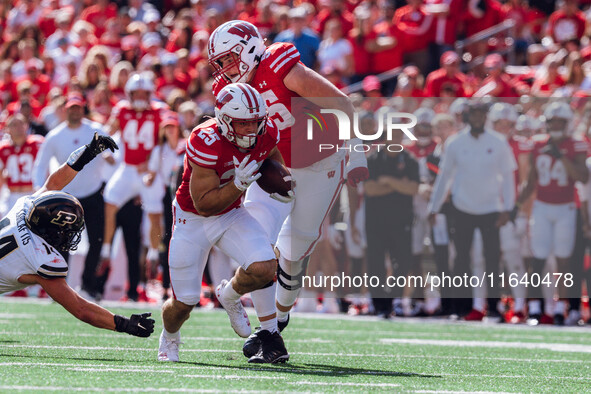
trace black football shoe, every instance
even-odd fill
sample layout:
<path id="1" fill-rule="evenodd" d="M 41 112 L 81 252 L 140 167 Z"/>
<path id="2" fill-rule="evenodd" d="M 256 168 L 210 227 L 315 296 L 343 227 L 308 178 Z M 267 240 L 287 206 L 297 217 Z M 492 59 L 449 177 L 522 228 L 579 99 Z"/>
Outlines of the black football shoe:
<path id="1" fill-rule="evenodd" d="M 254 333 L 249 336 L 246 340 L 243 346 L 243 353 L 245 357 L 250 359 L 253 356 L 258 353 L 261 347 L 261 341 L 258 336 L 261 331 L 261 327 L 256 327 Z"/>
<path id="2" fill-rule="evenodd" d="M 287 351 L 281 334 L 278 332 L 271 333 L 265 329 L 258 332 L 258 337 L 261 342 L 261 346 L 258 352 L 247 361 L 250 363 L 283 363 L 289 360 L 289 355 Z"/>
<path id="3" fill-rule="evenodd" d="M 261 341 L 258 337 L 259 332 L 261 331 L 261 327 L 256 327 L 255 332 L 248 337 L 243 346 L 243 353 L 245 357 L 250 358 L 256 354 L 257 354 L 260 349 L 261 345 Z M 287 326 L 289 322 L 290 317 L 289 313 L 287 319 L 285 322 L 278 321 L 278 328 L 281 333 Z"/>
<path id="4" fill-rule="evenodd" d="M 278 328 L 281 333 L 287 326 L 288 326 L 290 318 L 290 316 L 288 313 L 287 318 L 284 322 L 282 322 L 278 320 Z"/>

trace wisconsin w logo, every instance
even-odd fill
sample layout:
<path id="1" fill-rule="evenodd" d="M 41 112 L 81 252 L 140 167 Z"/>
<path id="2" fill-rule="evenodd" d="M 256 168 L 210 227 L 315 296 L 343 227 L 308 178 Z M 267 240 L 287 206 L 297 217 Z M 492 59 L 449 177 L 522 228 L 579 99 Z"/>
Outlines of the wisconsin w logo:
<path id="1" fill-rule="evenodd" d="M 78 218 L 75 214 L 68 212 L 63 211 L 59 211 L 56 217 L 51 220 L 51 223 L 54 224 L 58 225 L 62 227 L 67 225 L 70 224 L 74 224 Z"/>
<path id="2" fill-rule="evenodd" d="M 242 38 L 246 41 L 250 40 L 251 38 L 256 37 L 258 36 L 257 32 L 254 27 L 249 25 L 245 23 L 238 23 L 228 29 L 228 33 L 234 34 L 241 37 Z"/>

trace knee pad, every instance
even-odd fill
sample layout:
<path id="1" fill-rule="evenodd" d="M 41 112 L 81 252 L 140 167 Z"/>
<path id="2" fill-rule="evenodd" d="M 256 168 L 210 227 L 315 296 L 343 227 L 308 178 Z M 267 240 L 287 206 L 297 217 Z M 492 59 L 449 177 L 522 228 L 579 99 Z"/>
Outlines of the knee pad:
<path id="1" fill-rule="evenodd" d="M 280 259 L 278 266 L 277 275 L 277 282 L 284 288 L 289 291 L 297 290 L 302 287 L 302 277 L 306 272 L 309 260 L 309 256 L 303 259 L 303 260 L 291 263 L 290 272 L 298 272 L 297 274 L 291 275 L 286 272 L 286 268 L 281 267 L 281 263 L 285 260 Z M 295 282 L 293 283 L 287 283 L 286 281 Z"/>

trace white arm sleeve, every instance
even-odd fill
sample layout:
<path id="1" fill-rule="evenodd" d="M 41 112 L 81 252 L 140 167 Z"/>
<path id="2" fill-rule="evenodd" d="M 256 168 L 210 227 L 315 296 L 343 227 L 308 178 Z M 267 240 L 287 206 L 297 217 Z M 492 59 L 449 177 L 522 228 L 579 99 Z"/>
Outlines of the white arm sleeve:
<path id="1" fill-rule="evenodd" d="M 435 181 L 428 208 L 428 212 L 438 212 L 443 204 L 452 183 L 456 171 L 457 165 L 453 144 L 446 143 L 446 145 L 437 177 Z"/>
<path id="2" fill-rule="evenodd" d="M 152 151 L 149 158 L 148 165 L 148 171 L 153 172 L 158 172 L 159 168 L 160 168 L 161 146 L 157 145 Z"/>

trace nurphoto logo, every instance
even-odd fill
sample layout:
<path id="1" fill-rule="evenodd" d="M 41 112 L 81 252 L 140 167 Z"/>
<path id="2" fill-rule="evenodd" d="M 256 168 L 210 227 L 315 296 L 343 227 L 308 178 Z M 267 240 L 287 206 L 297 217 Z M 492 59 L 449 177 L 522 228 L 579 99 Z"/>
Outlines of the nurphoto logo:
<path id="1" fill-rule="evenodd" d="M 351 127 L 351 121 L 349 117 L 345 112 L 334 109 L 322 109 L 316 114 L 305 112 L 309 117 L 307 120 L 307 140 L 314 140 L 315 128 L 319 133 L 328 132 L 328 126 L 323 114 L 331 114 L 335 116 L 338 123 L 338 140 L 349 141 L 356 138 L 364 142 L 360 143 L 349 143 L 342 146 L 323 143 L 319 145 L 319 151 L 332 150 L 336 151 L 343 150 L 361 152 L 368 152 L 373 147 L 378 149 L 376 150 L 386 149 L 391 152 L 398 152 L 403 150 L 403 145 L 396 143 L 388 143 L 388 141 L 392 141 L 394 132 L 402 132 L 411 140 L 417 140 L 410 130 L 417 124 L 417 119 L 415 115 L 411 113 L 397 112 L 388 112 L 386 108 L 382 108 L 376 112 L 377 130 L 360 130 L 359 123 L 359 115 L 357 111 L 353 115 L 353 127 Z M 380 140 L 385 141 L 381 143 L 371 142 Z M 353 136 L 350 134 L 353 130 Z"/>

